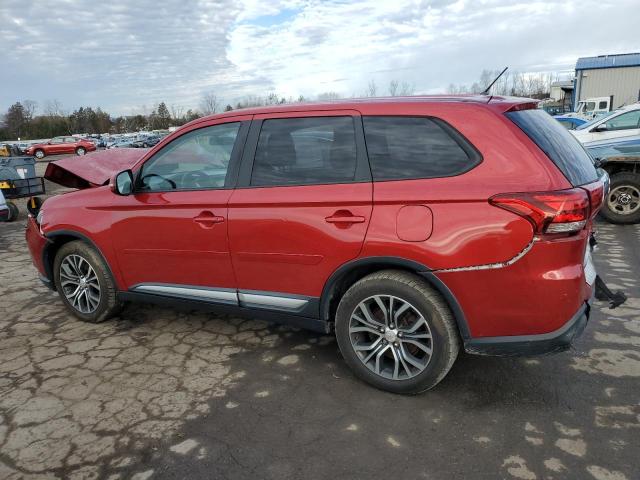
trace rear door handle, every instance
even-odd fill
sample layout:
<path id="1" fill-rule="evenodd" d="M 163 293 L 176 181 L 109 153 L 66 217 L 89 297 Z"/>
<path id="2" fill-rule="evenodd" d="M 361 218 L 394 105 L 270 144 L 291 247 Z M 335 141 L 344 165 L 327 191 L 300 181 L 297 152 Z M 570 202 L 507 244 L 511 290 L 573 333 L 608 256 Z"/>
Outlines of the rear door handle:
<path id="1" fill-rule="evenodd" d="M 362 216 L 357 216 L 348 211 L 337 211 L 332 215 L 324 219 L 328 223 L 346 225 L 358 223 L 364 223 L 366 219 Z"/>
<path id="2" fill-rule="evenodd" d="M 198 223 L 202 226 L 206 228 L 212 228 L 215 224 L 224 222 L 224 217 L 215 215 L 212 211 L 203 211 L 197 216 L 193 218 L 194 222 Z"/>

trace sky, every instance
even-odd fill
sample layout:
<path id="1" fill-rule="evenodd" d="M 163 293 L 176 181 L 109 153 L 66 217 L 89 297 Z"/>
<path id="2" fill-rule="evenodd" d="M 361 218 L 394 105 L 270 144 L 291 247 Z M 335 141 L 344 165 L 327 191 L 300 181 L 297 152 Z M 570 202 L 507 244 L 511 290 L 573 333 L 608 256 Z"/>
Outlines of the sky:
<path id="1" fill-rule="evenodd" d="M 640 38 L 637 33 L 640 11 L 638 0 L 546 0 L 542 1 L 452 0 L 377 0 L 357 1 L 335 0 L 128 0 L 88 1 L 0 0 L 0 113 L 17 100 L 32 99 L 42 108 L 48 101 L 57 100 L 68 112 L 82 105 L 100 107 L 113 114 L 149 113 L 158 102 L 185 108 L 197 108 L 203 95 L 214 92 L 223 104 L 235 102 L 248 95 L 314 96 L 331 91 L 346 96 L 361 95 L 373 79 L 380 94 L 385 94 L 391 79 L 413 85 L 416 93 L 444 93 L 449 84 L 469 84 L 477 80 L 482 69 L 500 69 L 505 66 L 521 72 L 558 72 L 570 78 L 577 57 L 640 51 Z"/>

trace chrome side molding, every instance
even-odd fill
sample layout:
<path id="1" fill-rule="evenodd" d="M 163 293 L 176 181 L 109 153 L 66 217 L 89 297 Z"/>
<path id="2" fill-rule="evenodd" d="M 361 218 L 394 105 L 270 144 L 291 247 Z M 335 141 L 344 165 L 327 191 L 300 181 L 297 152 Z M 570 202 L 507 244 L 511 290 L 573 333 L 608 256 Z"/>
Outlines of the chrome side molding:
<path id="1" fill-rule="evenodd" d="M 215 303 L 229 304 L 242 307 L 257 308 L 294 312 L 302 310 L 309 302 L 312 297 L 284 295 L 272 292 L 252 291 L 184 285 L 143 283 L 132 287 L 130 291 L 138 293 L 145 293 L 187 299 L 195 299 Z"/>
<path id="2" fill-rule="evenodd" d="M 236 290 L 226 289 L 213 289 L 204 287 L 186 286 L 159 284 L 141 284 L 132 288 L 133 292 L 148 293 L 183 298 L 197 299 L 202 300 L 237 305 L 238 301 Z"/>
<path id="3" fill-rule="evenodd" d="M 279 310 L 294 311 L 298 311 L 308 304 L 308 299 L 282 296 L 271 294 L 264 294 L 252 292 L 250 293 L 239 291 L 238 295 L 239 301 L 241 306 L 264 308 L 270 308 Z"/>

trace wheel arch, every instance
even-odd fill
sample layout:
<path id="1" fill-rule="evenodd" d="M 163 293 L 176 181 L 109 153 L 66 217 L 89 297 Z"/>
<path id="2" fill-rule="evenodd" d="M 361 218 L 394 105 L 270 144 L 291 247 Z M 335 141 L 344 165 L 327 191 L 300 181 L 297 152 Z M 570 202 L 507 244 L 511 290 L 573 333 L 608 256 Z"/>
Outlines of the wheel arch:
<path id="1" fill-rule="evenodd" d="M 636 174 L 640 173 L 640 157 L 636 160 L 631 159 L 617 160 L 608 159 L 602 168 L 611 176 L 620 173 L 629 173 Z"/>
<path id="2" fill-rule="evenodd" d="M 55 278 L 53 272 L 53 267 L 56 255 L 60 248 L 69 242 L 79 240 L 84 242 L 93 248 L 97 253 L 106 266 L 108 271 L 117 286 L 117 281 L 110 264 L 98 246 L 89 237 L 82 233 L 71 230 L 56 230 L 45 235 L 48 241 L 43 249 L 42 258 L 46 275 L 51 281 L 52 288 L 56 289 L 55 282 Z"/>
<path id="3" fill-rule="evenodd" d="M 453 315 L 460 335 L 463 340 L 470 339 L 470 332 L 463 312 L 457 300 L 449 288 L 427 266 L 415 261 L 399 257 L 380 256 L 356 259 L 344 264 L 335 271 L 325 283 L 320 300 L 320 319 L 330 323 L 335 314 L 340 299 L 351 285 L 368 275 L 377 271 L 390 269 L 401 270 L 417 275 L 424 279 L 430 286 L 434 288 L 443 296 Z"/>

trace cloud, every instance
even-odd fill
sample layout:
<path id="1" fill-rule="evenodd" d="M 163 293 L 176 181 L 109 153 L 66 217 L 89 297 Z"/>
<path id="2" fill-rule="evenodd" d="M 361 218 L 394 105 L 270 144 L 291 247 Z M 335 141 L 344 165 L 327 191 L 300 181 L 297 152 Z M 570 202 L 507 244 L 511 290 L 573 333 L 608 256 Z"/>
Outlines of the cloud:
<path id="1" fill-rule="evenodd" d="M 409 0 L 380 1 L 308 0 L 171 0 L 162 2 L 113 0 L 100 4 L 88 1 L 3 0 L 0 4 L 0 60 L 3 66 L 0 93 L 0 111 L 19 99 L 29 98 L 42 102 L 58 98 L 68 109 L 83 105 L 101 106 L 114 113 L 131 113 L 161 102 L 195 108 L 203 92 L 212 91 L 229 103 L 248 94 L 312 95 L 332 90 L 347 95 L 362 93 L 371 79 L 376 81 L 382 94 L 391 78 L 410 83 L 420 92 L 442 92 L 449 83 L 471 83 L 483 68 L 495 69 L 507 65 L 522 71 L 571 71 L 578 56 L 635 51 L 640 50 L 636 33 L 635 0 L 559 0 L 516 2 L 485 0 L 471 2 L 439 0 L 435 1 Z"/>

